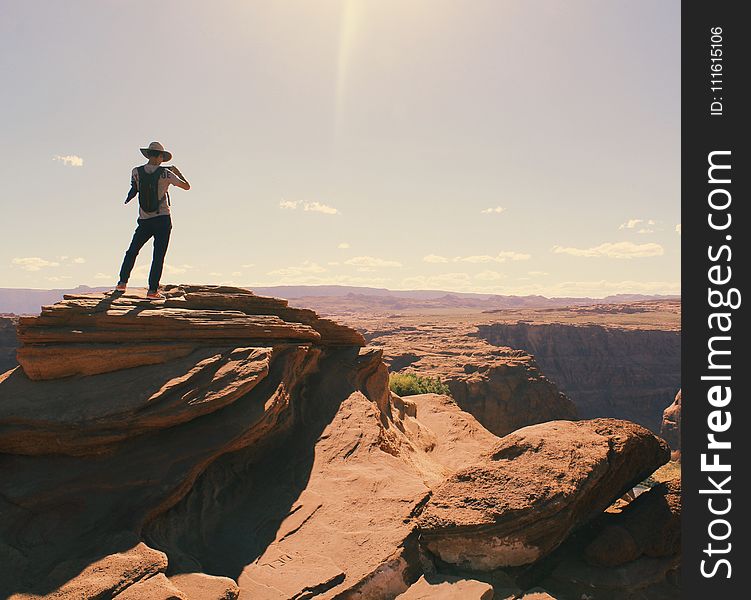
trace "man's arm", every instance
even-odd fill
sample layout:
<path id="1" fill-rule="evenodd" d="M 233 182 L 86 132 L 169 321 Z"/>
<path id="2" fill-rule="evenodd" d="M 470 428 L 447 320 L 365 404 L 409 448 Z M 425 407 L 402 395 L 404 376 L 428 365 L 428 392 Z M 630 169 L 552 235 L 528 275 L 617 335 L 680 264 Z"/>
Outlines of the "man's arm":
<path id="1" fill-rule="evenodd" d="M 137 180 L 135 174 L 132 174 L 131 181 L 131 187 L 127 195 L 125 201 L 125 205 L 129 202 L 137 195 L 138 191 Z"/>
<path id="2" fill-rule="evenodd" d="M 171 183 L 185 190 L 189 190 L 191 186 L 187 180 L 182 174 L 177 167 L 173 165 L 167 168 L 174 174 L 174 178 L 171 178 Z"/>

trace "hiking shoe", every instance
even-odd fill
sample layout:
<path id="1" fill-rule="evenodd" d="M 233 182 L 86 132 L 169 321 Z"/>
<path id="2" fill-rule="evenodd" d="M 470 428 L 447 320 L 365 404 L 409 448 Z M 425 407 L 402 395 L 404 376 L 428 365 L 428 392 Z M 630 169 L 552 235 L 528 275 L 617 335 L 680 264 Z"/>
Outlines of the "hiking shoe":
<path id="1" fill-rule="evenodd" d="M 161 300 L 166 299 L 166 297 L 158 291 L 153 291 L 149 290 L 146 296 L 147 299 L 157 300 Z"/>
<path id="2" fill-rule="evenodd" d="M 120 292 L 125 292 L 127 288 L 127 283 L 119 282 L 121 283 L 118 283 L 115 289 L 115 291 Z"/>

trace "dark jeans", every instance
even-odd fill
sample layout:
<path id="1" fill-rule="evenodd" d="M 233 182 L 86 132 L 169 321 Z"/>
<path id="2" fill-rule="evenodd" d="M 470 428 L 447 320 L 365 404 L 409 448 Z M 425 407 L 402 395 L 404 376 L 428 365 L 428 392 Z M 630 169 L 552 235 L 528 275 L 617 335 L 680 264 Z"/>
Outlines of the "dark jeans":
<path id="1" fill-rule="evenodd" d="M 164 261 L 172 228 L 170 215 L 163 215 L 146 219 L 138 219 L 138 224 L 129 247 L 125 254 L 120 273 L 119 282 L 127 283 L 139 252 L 150 238 L 154 236 L 154 246 L 152 263 L 149 275 L 149 290 L 157 290 L 162 273 Z"/>

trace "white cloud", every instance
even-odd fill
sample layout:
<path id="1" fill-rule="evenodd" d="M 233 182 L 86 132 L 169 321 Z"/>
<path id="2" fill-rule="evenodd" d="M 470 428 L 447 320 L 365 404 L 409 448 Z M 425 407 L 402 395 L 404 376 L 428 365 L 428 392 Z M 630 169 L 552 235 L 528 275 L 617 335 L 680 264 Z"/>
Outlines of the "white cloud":
<path id="1" fill-rule="evenodd" d="M 518 261 L 521 260 L 527 260 L 531 258 L 529 254 L 512 251 L 500 251 L 496 256 L 486 255 L 473 255 L 464 257 L 458 256 L 454 258 L 454 262 L 485 263 L 495 262 L 502 263 L 508 260 Z"/>
<path id="2" fill-rule="evenodd" d="M 209 272 L 209 275 L 213 277 L 219 277 L 223 276 L 223 273 L 221 272 Z"/>
<path id="3" fill-rule="evenodd" d="M 82 158 L 76 155 L 64 155 L 66 156 L 58 155 L 53 156 L 53 160 L 61 162 L 66 166 L 77 167 L 82 167 L 84 162 Z"/>
<path id="4" fill-rule="evenodd" d="M 241 276 L 242 274 L 242 272 L 238 271 L 233 271 L 235 272 L 231 272 L 231 275 L 235 277 Z"/>
<path id="5" fill-rule="evenodd" d="M 643 224 L 649 227 L 641 227 L 637 233 L 651 233 L 655 232 L 650 228 L 657 224 L 655 220 L 651 219 L 647 220 L 641 219 L 629 219 L 627 222 L 623 223 L 619 226 L 619 230 L 630 229 L 634 229 Z"/>
<path id="6" fill-rule="evenodd" d="M 86 261 L 86 259 L 82 257 L 77 257 L 72 260 L 72 262 L 75 264 L 84 264 Z"/>
<path id="7" fill-rule="evenodd" d="M 449 259 L 443 256 L 432 254 L 430 254 L 423 257 L 423 261 L 427 263 L 436 263 L 434 264 L 443 263 L 448 263 Z"/>
<path id="8" fill-rule="evenodd" d="M 612 243 L 608 242 L 589 248 L 582 248 L 555 246 L 551 250 L 558 254 L 566 254 L 583 257 L 603 257 L 625 259 L 660 256 L 664 254 L 664 250 L 661 245 L 654 243 L 635 244 L 631 242 L 620 242 Z"/>
<path id="9" fill-rule="evenodd" d="M 346 242 L 342 242 L 337 245 L 337 248 L 342 249 L 346 249 L 350 248 L 350 244 Z"/>
<path id="10" fill-rule="evenodd" d="M 344 261 L 344 264 L 361 267 L 401 267 L 402 263 L 395 261 L 368 256 L 357 256 Z"/>
<path id="11" fill-rule="evenodd" d="M 57 282 L 71 279 L 73 277 L 69 276 L 51 276 L 46 278 L 48 281 L 53 282 Z"/>
<path id="12" fill-rule="evenodd" d="M 620 230 L 625 229 L 633 229 L 644 222 L 644 220 L 640 219 L 631 219 L 626 222 L 621 224 L 619 227 Z"/>
<path id="13" fill-rule="evenodd" d="M 178 274 L 182 274 L 186 272 L 191 269 L 192 269 L 192 265 L 185 264 L 178 266 L 168 264 L 164 264 L 164 272 L 169 275 Z"/>
<path id="14" fill-rule="evenodd" d="M 287 267 L 267 272 L 268 275 L 271 275 L 283 277 L 292 277 L 305 274 L 326 272 L 325 268 L 314 262 L 306 260 L 299 266 L 295 266 Z"/>
<path id="15" fill-rule="evenodd" d="M 531 258 L 531 254 L 522 253 L 511 251 L 503 251 L 498 253 L 497 258 L 500 259 L 507 259 L 515 261 L 526 260 Z"/>
<path id="16" fill-rule="evenodd" d="M 675 226 L 675 230 L 680 236 L 682 233 L 682 227 L 681 223 L 680 223 Z"/>
<path id="17" fill-rule="evenodd" d="M 247 263 L 249 264 L 244 264 L 240 265 L 241 267 L 245 269 L 254 267 L 256 265 L 253 263 Z"/>
<path id="18" fill-rule="evenodd" d="M 177 266 L 165 263 L 163 269 L 163 274 L 167 276 L 177 275 L 186 273 L 189 270 L 193 268 L 191 265 L 185 264 Z M 139 278 L 143 278 L 147 277 L 150 270 L 151 262 L 150 260 L 136 267 L 131 274 L 131 279 L 135 277 Z"/>
<path id="19" fill-rule="evenodd" d="M 538 271 L 532 270 L 534 271 L 528 271 L 527 274 L 533 277 L 541 277 L 549 275 L 549 273 L 544 271 Z"/>
<path id="20" fill-rule="evenodd" d="M 279 208 L 287 210 L 295 210 L 299 207 L 308 212 L 317 212 L 327 214 L 339 214 L 339 210 L 329 205 L 317 201 L 309 202 L 295 201 L 281 200 L 279 203 Z"/>
<path id="21" fill-rule="evenodd" d="M 498 206 L 494 207 L 490 207 L 485 209 L 482 209 L 480 212 L 484 214 L 493 214 L 493 213 L 497 214 L 502 213 L 505 209 L 505 208 Z"/>
<path id="22" fill-rule="evenodd" d="M 38 271 L 43 268 L 55 267 L 60 266 L 58 262 L 51 261 L 38 257 L 25 257 L 21 258 L 17 257 L 12 260 L 12 263 L 27 271 Z"/>
<path id="23" fill-rule="evenodd" d="M 99 272 L 94 275 L 94 279 L 101 280 L 109 280 L 113 279 L 113 275 L 111 275 Z"/>
<path id="24" fill-rule="evenodd" d="M 474 275 L 474 278 L 480 281 L 497 281 L 505 278 L 507 275 L 495 271 L 485 270 Z"/>
<path id="25" fill-rule="evenodd" d="M 349 285 L 380 286 L 392 280 L 387 278 L 367 276 L 367 277 L 360 276 L 340 275 L 328 274 L 324 276 L 307 273 L 287 273 L 280 275 L 275 272 L 273 273 L 279 277 L 269 281 L 261 282 L 257 285 L 269 286 L 278 285 Z"/>
<path id="26" fill-rule="evenodd" d="M 320 212 L 326 214 L 338 214 L 339 210 L 326 204 L 315 201 L 308 203 L 304 203 L 303 208 L 305 211 Z"/>

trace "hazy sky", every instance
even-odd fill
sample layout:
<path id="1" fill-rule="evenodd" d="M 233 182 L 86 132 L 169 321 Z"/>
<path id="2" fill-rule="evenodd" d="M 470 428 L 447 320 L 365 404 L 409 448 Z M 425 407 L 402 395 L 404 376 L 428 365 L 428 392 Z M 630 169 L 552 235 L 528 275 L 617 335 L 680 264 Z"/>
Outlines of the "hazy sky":
<path id="1" fill-rule="evenodd" d="M 680 290 L 680 155 L 679 0 L 483 0 L 157 1 L 1 0 L 0 7 L 0 174 L 3 183 L 0 287 L 61 287 L 113 285 L 137 219 L 137 201 L 123 206 L 132 167 L 144 163 L 138 148 L 159 139 L 194 187 L 172 192 L 173 231 L 163 281 L 252 285 L 334 283 L 410 289 L 600 296 L 619 292 L 674 293 Z M 145 286 L 152 244 L 142 250 L 131 284 Z"/>

